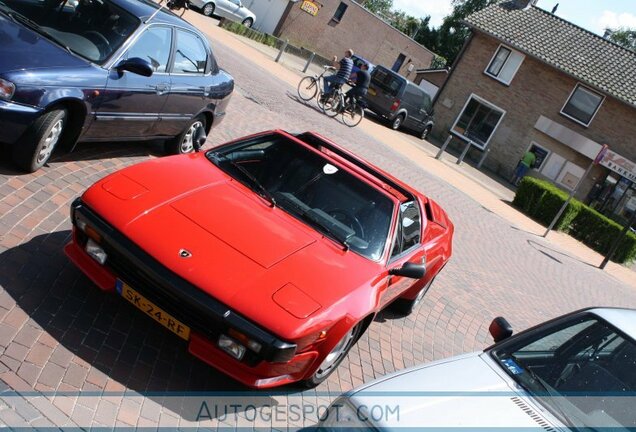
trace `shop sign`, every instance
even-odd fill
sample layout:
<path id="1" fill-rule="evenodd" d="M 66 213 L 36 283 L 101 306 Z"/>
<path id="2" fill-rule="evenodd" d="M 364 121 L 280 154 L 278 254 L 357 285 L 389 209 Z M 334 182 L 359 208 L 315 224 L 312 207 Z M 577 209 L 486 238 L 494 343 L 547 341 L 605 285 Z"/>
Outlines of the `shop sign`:
<path id="1" fill-rule="evenodd" d="M 600 165 L 604 166 L 609 169 L 617 173 L 623 177 L 632 181 L 632 182 L 636 182 L 636 164 L 622 156 L 619 155 L 611 150 L 607 150 L 604 156 L 600 161 Z"/>
<path id="2" fill-rule="evenodd" d="M 317 15 L 319 10 L 319 6 L 315 3 L 309 0 L 304 0 L 301 4 L 300 6 L 302 10 L 313 16 Z"/>

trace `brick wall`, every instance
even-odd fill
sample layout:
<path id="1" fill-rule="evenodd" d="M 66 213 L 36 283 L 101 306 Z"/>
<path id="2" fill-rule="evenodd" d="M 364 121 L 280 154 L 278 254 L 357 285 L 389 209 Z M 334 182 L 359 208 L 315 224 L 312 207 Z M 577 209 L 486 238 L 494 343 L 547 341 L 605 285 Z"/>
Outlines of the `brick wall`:
<path id="1" fill-rule="evenodd" d="M 282 39 L 289 39 L 290 43 L 309 49 L 329 58 L 336 54 L 340 59 L 345 50 L 351 48 L 358 54 L 375 64 L 379 64 L 391 68 L 401 52 L 406 58 L 399 73 L 411 79 L 415 77 L 415 69 L 429 68 L 435 54 L 384 22 L 351 0 L 342 0 L 348 7 L 339 23 L 332 20 L 341 0 L 323 0 L 317 3 L 323 4 L 316 17 L 301 10 L 302 0 L 296 3 L 290 3 L 288 11 L 277 28 L 276 36 Z M 408 68 L 411 63 L 414 71 L 409 74 Z"/>
<path id="2" fill-rule="evenodd" d="M 606 143 L 615 151 L 631 160 L 636 162 L 636 147 L 633 140 L 636 135 L 636 109 L 607 96 L 589 127 L 585 127 L 559 113 L 578 81 L 571 77 L 531 57 L 526 56 L 510 85 L 503 84 L 483 73 L 501 42 L 480 33 L 476 33 L 439 96 L 435 106 L 436 123 L 433 135 L 444 140 L 472 92 L 507 112 L 489 143 L 490 152 L 484 165 L 505 176 L 511 175 L 519 159 L 533 140 L 585 169 L 591 160 L 534 128 L 537 119 L 542 115 L 600 144 Z M 606 171 L 597 167 L 581 190 L 581 196 L 585 195 L 594 180 Z M 469 154 L 474 158 L 481 157 L 481 151 L 472 148 Z M 455 138 L 455 145 L 460 144 Z"/>

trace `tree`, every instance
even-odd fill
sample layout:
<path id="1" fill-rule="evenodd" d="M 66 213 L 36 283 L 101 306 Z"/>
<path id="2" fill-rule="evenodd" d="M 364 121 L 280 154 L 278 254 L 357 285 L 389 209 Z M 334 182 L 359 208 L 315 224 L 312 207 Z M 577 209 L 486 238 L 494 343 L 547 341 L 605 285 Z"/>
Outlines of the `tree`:
<path id="1" fill-rule="evenodd" d="M 383 16 L 389 15 L 393 6 L 393 0 L 368 0 L 364 1 L 359 1 L 366 9 L 375 14 Z"/>
<path id="2" fill-rule="evenodd" d="M 631 50 L 636 51 L 636 29 L 624 28 L 618 29 L 607 29 L 609 32 L 609 40 L 618 44 L 626 48 Z"/>
<path id="3" fill-rule="evenodd" d="M 452 0 L 453 9 L 450 15 L 445 17 L 442 24 L 439 29 L 439 45 L 436 51 L 452 63 L 460 51 L 470 32 L 467 26 L 461 23 L 467 16 L 480 10 L 496 2 L 498 0 Z"/>

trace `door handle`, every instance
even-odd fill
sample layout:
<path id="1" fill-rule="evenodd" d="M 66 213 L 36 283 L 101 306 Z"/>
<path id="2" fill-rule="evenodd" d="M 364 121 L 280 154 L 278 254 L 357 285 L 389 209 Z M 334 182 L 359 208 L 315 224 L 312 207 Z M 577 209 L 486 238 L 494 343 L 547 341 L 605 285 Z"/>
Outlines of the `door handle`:
<path id="1" fill-rule="evenodd" d="M 163 84 L 159 84 L 155 86 L 155 89 L 158 95 L 162 95 L 168 92 L 170 88 L 169 85 Z"/>

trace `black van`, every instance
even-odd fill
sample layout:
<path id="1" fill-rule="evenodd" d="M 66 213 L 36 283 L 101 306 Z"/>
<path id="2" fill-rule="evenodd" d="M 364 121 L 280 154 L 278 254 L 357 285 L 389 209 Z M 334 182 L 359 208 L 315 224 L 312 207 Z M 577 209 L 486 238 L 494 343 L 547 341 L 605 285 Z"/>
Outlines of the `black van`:
<path id="1" fill-rule="evenodd" d="M 424 139 L 431 131 L 434 123 L 431 97 L 421 88 L 395 72 L 382 66 L 376 66 L 371 74 L 371 81 L 366 98 L 368 109 L 381 117 L 389 120 L 394 131 L 402 127 L 416 131 Z"/>

